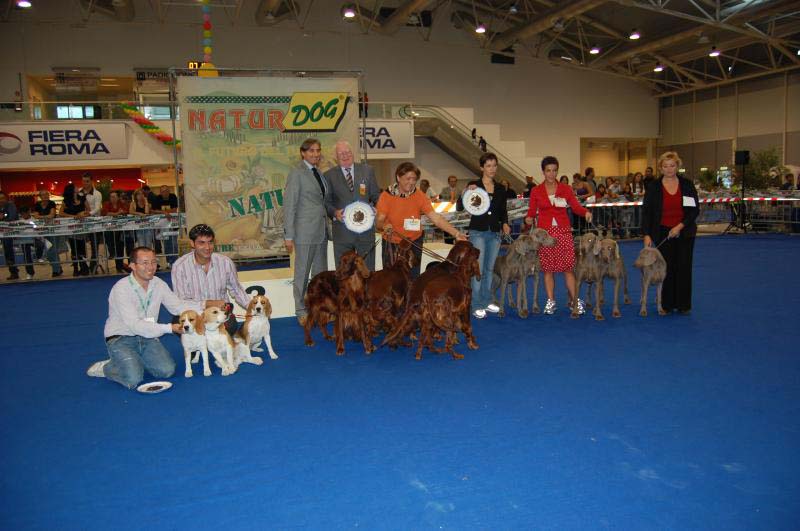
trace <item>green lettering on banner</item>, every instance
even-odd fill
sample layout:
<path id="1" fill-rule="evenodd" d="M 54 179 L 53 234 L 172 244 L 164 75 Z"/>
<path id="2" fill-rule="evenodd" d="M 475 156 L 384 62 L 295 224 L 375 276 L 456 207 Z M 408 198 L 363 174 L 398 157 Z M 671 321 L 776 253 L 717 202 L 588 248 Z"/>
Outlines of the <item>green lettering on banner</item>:
<path id="1" fill-rule="evenodd" d="M 265 205 L 265 210 L 270 210 L 274 208 L 270 194 L 271 194 L 270 190 L 262 193 L 261 192 L 260 196 L 263 201 Z"/>
<path id="2" fill-rule="evenodd" d="M 249 195 L 249 205 L 247 213 L 250 214 L 263 212 L 263 209 L 256 195 Z"/>
<path id="3" fill-rule="evenodd" d="M 231 207 L 231 217 L 237 217 L 245 215 L 245 211 L 243 202 L 243 198 L 228 199 L 229 206 Z"/>
<path id="4" fill-rule="evenodd" d="M 215 251 L 220 252 L 231 252 L 234 250 L 232 244 L 215 244 Z"/>
<path id="5" fill-rule="evenodd" d="M 283 201 L 282 190 L 277 188 L 274 192 L 279 206 L 283 206 Z"/>

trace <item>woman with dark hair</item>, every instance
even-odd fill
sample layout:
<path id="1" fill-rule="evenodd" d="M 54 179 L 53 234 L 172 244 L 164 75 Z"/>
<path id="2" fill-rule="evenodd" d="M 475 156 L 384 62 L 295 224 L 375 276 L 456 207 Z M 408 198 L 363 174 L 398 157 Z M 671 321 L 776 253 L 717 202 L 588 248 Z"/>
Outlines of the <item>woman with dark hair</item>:
<path id="1" fill-rule="evenodd" d="M 690 314 L 692 299 L 692 270 L 694 242 L 697 230 L 696 219 L 699 212 L 699 201 L 696 189 L 691 180 L 678 175 L 677 171 L 683 163 L 676 152 L 665 152 L 659 159 L 657 165 L 662 177 L 654 180 L 647 187 L 642 210 L 642 224 L 641 228 L 645 247 L 657 245 L 667 263 L 667 272 L 662 287 L 662 303 L 658 313 L 669 313 L 676 309 L 682 314 Z"/>
<path id="2" fill-rule="evenodd" d="M 635 198 L 639 198 L 643 196 L 645 192 L 645 187 L 643 178 L 643 174 L 640 172 L 636 172 L 633 177 L 631 183 L 631 190 Z"/>
<path id="3" fill-rule="evenodd" d="M 510 234 L 506 204 L 507 197 L 506 188 L 494 180 L 498 166 L 498 160 L 496 155 L 492 153 L 486 153 L 480 157 L 479 162 L 482 172 L 482 178 L 472 181 L 467 185 L 468 189 L 482 188 L 489 194 L 490 200 L 489 210 L 481 215 L 471 215 L 468 228 L 469 232 L 469 241 L 480 251 L 479 264 L 481 276 L 480 280 L 472 279 L 472 314 L 480 320 L 486 317 L 486 312 L 498 313 L 501 309 L 493 303 L 493 297 L 492 286 L 494 265 L 499 251 L 501 240 L 501 234 Z M 457 205 L 457 210 L 464 210 L 463 202 L 459 199 Z"/>
<path id="4" fill-rule="evenodd" d="M 435 226 L 459 240 L 466 240 L 465 235 L 456 229 L 446 220 L 433 210 L 430 200 L 416 186 L 421 173 L 418 167 L 409 161 L 399 164 L 395 172 L 395 183 L 379 197 L 377 205 L 376 229 L 383 231 L 382 259 L 385 268 L 391 265 L 391 257 L 395 255 L 395 246 L 404 238 L 412 241 L 412 248 L 418 262 L 412 271 L 412 278 L 419 276 L 424 232 L 423 232 L 421 219 L 424 214 Z"/>
<path id="5" fill-rule="evenodd" d="M 76 188 L 74 184 L 70 183 L 65 186 L 63 193 L 63 200 L 59 214 L 60 217 L 69 217 L 79 219 L 85 218 L 89 214 L 86 208 L 85 196 L 77 194 Z M 87 261 L 86 242 L 85 237 L 82 233 L 78 235 L 71 235 L 67 237 L 68 244 L 70 249 L 73 268 L 73 276 L 88 276 L 90 273 Z"/>
<path id="6" fill-rule="evenodd" d="M 542 159 L 541 166 L 545 180 L 531 190 L 529 209 L 525 219 L 526 224 L 531 224 L 538 213 L 537 227 L 545 230 L 558 241 L 554 247 L 542 247 L 539 252 L 545 287 L 548 299 L 544 309 L 545 314 L 552 315 L 557 308 L 554 293 L 554 272 L 564 272 L 566 286 L 569 294 L 570 306 L 577 305 L 576 312 L 580 314 L 585 312 L 582 300 L 576 298 L 576 284 L 573 269 L 575 262 L 574 246 L 571 229 L 566 211 L 569 206 L 575 215 L 585 218 L 590 223 L 593 215 L 577 201 L 571 187 L 557 182 L 558 161 L 555 157 L 549 156 Z"/>

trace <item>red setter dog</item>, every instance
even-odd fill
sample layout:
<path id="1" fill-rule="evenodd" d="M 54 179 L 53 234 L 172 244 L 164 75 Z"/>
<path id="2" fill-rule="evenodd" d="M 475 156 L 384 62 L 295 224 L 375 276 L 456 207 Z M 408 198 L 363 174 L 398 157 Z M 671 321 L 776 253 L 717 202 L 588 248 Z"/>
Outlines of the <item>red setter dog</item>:
<path id="1" fill-rule="evenodd" d="M 468 242 L 458 241 L 453 247 L 447 257 L 447 261 L 429 268 L 412 283 L 407 300 L 406 309 L 397 327 L 384 338 L 383 344 L 396 345 L 406 336 L 421 328 L 416 359 L 422 359 L 422 348 L 427 346 L 430 350 L 441 352 L 433 347 L 433 337 L 437 328 L 443 331 L 447 334 L 445 350 L 458 359 L 463 357 L 453 350 L 457 331 L 465 333 L 469 348 L 474 349 L 478 348 L 472 333 L 470 317 L 471 292 L 470 280 L 473 276 L 480 278 L 478 259 L 480 252 Z"/>
<path id="2" fill-rule="evenodd" d="M 335 338 L 328 332 L 327 325 L 337 315 L 337 296 L 339 289 L 335 271 L 325 271 L 314 276 L 309 283 L 305 297 L 305 306 L 308 313 L 304 328 L 306 346 L 315 346 L 310 333 L 311 329 L 318 325 L 325 339 L 330 340 Z"/>
<path id="3" fill-rule="evenodd" d="M 344 338 L 362 341 L 366 354 L 372 353 L 376 347 L 372 344 L 369 332 L 369 319 L 367 315 L 366 298 L 366 287 L 370 272 L 360 255 L 355 251 L 350 250 L 341 257 L 340 265 L 336 272 L 336 279 L 339 288 L 337 296 L 337 313 L 334 325 L 334 333 L 336 340 L 336 355 L 344 355 Z"/>
<path id="4" fill-rule="evenodd" d="M 370 323 L 369 332 L 372 337 L 380 331 L 388 331 L 395 328 L 404 309 L 411 278 L 410 272 L 417 262 L 409 241 L 401 241 L 392 264 L 379 271 L 372 273 L 367 284 L 367 312 Z"/>

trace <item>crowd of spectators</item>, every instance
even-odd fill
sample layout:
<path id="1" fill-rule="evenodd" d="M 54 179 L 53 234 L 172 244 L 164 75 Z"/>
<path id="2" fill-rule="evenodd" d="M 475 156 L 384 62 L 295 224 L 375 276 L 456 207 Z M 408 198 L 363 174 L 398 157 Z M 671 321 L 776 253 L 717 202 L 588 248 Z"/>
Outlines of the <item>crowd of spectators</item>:
<path id="1" fill-rule="evenodd" d="M 168 268 L 177 258 L 177 237 L 173 235 L 162 235 L 159 229 L 148 229 L 131 231 L 110 231 L 60 236 L 21 238 L 6 238 L 2 239 L 5 261 L 10 273 L 7 280 L 16 280 L 20 278 L 14 248 L 15 243 L 21 248 L 25 263 L 26 279 L 31 279 L 35 276 L 34 263 L 49 263 L 52 269 L 51 277 L 60 277 L 63 272 L 59 253 L 66 244 L 69 251 L 69 260 L 73 268 L 73 276 L 88 276 L 98 273 L 99 246 L 103 245 L 110 260 L 114 261 L 116 273 L 126 274 L 130 273 L 129 259 L 134 248 L 140 246 L 155 248 L 157 253 L 166 255 Z M 28 221 L 33 224 L 52 221 L 55 217 L 80 219 L 102 216 L 146 216 L 157 213 L 169 215 L 178 212 L 178 199 L 168 186 L 161 186 L 157 195 L 146 185 L 131 191 L 114 190 L 108 193 L 108 200 L 104 201 L 101 191 L 94 186 L 92 175 L 88 172 L 83 175 L 80 186 L 69 182 L 62 191 L 63 199 L 59 207 L 51 198 L 48 190 L 38 191 L 38 200 L 31 206 L 26 205 L 17 208 L 4 192 L 0 192 L 2 221 Z"/>

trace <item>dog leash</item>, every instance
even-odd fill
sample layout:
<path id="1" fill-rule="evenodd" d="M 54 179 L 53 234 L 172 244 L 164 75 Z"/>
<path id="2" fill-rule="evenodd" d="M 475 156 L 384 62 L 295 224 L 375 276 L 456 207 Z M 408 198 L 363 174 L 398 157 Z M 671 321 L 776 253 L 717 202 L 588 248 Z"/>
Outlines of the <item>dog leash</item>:
<path id="1" fill-rule="evenodd" d="M 420 249 L 422 253 L 426 254 L 431 257 L 439 260 L 445 262 L 447 262 L 455 266 L 458 265 L 445 257 L 443 257 L 437 253 L 418 244 L 414 241 L 410 239 L 399 233 L 392 231 L 392 233 L 396 235 L 402 239 L 409 242 L 414 248 Z"/>

